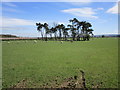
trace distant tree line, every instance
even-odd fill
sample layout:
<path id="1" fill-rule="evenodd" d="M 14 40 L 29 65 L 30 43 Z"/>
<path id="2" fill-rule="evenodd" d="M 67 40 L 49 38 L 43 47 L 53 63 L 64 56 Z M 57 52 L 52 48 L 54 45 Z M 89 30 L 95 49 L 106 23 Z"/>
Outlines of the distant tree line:
<path id="1" fill-rule="evenodd" d="M 0 37 L 3 38 L 16 38 L 18 36 L 7 34 L 1 34 Z"/>
<path id="2" fill-rule="evenodd" d="M 55 40 L 64 40 L 66 41 L 70 38 L 72 38 L 73 41 L 87 41 L 85 40 L 89 41 L 90 40 L 90 36 L 93 36 L 93 29 L 90 28 L 92 27 L 91 23 L 84 21 L 79 21 L 78 19 L 74 18 L 68 21 L 72 24 L 67 25 L 67 26 L 66 28 L 64 24 L 54 24 L 53 28 L 52 26 L 51 28 L 47 23 L 41 24 L 43 23 L 36 23 L 37 29 L 41 34 L 41 36 L 42 40 L 43 40 L 47 41 L 48 39 Z M 48 36 L 49 34 L 49 38 Z"/>
<path id="3" fill-rule="evenodd" d="M 104 35 L 94 35 L 95 38 L 103 38 L 116 37 L 120 37 L 120 34 L 106 34 Z"/>

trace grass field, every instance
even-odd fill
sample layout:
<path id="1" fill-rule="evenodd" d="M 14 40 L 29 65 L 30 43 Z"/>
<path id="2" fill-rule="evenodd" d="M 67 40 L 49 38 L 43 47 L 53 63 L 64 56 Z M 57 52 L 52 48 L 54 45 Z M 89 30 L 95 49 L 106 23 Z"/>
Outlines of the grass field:
<path id="1" fill-rule="evenodd" d="M 59 84 L 60 83 L 65 79 L 63 78 L 68 78 L 77 75 L 78 77 L 81 73 L 78 71 L 82 70 L 85 72 L 86 86 L 89 88 L 99 85 L 101 82 L 100 88 L 117 88 L 118 86 L 118 39 L 116 38 L 102 38 L 100 39 L 94 39 L 90 41 L 77 41 L 72 43 L 70 42 L 63 42 L 63 44 L 62 44 L 58 41 L 47 41 L 49 42 L 41 41 L 37 41 L 37 43 L 34 43 L 34 41 L 26 41 L 28 42 L 22 41 L 8 41 L 10 42 L 9 44 L 7 40 L 2 43 L 2 59 L 3 65 L 2 63 L 3 73 L 3 87 L 11 87 L 15 85 L 24 80 L 28 80 L 26 82 L 26 87 L 42 87 L 43 83 L 48 83 L 48 87 L 56 78 Z"/>

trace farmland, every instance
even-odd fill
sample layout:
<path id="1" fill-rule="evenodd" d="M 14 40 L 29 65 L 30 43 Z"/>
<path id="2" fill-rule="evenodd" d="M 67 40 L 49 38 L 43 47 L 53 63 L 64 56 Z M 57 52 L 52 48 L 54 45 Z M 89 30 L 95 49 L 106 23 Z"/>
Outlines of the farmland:
<path id="1" fill-rule="evenodd" d="M 25 87 L 31 88 L 30 87 L 36 88 L 43 87 L 47 82 L 47 87 L 50 87 L 54 82 L 52 81 L 56 80 L 60 84 L 66 78 L 77 76 L 79 77 L 81 75 L 80 70 L 81 70 L 85 72 L 86 86 L 88 88 L 99 85 L 99 88 L 116 88 L 118 87 L 117 82 L 118 84 L 118 39 L 116 38 L 100 38 L 98 39 L 92 39 L 89 41 L 75 41 L 72 43 L 67 41 L 63 41 L 63 43 L 60 43 L 60 41 L 51 41 L 45 42 L 47 41 L 41 41 L 37 40 L 37 42 L 32 41 L 34 40 L 27 41 L 23 40 L 19 41 L 20 40 L 12 41 L 3 41 L 2 46 L 2 66 L 3 72 L 2 70 L 3 83 L 3 87 L 7 88 L 15 86 L 19 88 L 19 87 L 21 85 L 17 84 L 23 81 L 26 81 L 26 84 L 22 86 Z M 55 85 L 53 85 L 53 87 L 58 87 Z"/>

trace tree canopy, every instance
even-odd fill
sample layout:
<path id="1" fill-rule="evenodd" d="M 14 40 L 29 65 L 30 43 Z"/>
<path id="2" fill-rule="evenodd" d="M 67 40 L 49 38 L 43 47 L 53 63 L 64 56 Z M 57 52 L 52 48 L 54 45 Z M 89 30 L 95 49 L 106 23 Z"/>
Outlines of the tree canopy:
<path id="1" fill-rule="evenodd" d="M 79 21 L 78 19 L 74 18 L 72 19 L 71 19 L 68 21 L 72 24 L 68 24 L 66 27 L 64 24 L 57 24 L 51 27 L 47 24 L 49 23 L 40 24 L 42 23 L 36 23 L 37 29 L 41 34 L 42 40 L 46 40 L 47 42 L 48 38 L 50 40 L 65 40 L 65 41 L 70 39 L 71 37 L 73 41 L 82 41 L 80 40 L 84 41 L 88 40 L 89 42 L 90 37 L 93 36 L 93 31 L 95 31 L 91 28 L 92 26 L 93 25 L 89 22 L 85 21 Z"/>

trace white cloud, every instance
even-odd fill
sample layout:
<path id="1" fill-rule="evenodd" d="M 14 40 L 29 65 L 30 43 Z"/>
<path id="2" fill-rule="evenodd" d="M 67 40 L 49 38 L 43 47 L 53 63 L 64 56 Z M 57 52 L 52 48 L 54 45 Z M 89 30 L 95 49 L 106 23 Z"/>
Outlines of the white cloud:
<path id="1" fill-rule="evenodd" d="M 70 3 L 69 4 L 77 6 L 88 5 L 93 1 L 91 0 L 70 0 L 66 3 Z"/>
<path id="2" fill-rule="evenodd" d="M 89 5 L 91 2 L 67 2 L 67 3 L 72 5 L 79 6 Z"/>
<path id="3" fill-rule="evenodd" d="M 99 17 L 95 16 L 96 13 L 92 8 L 86 7 L 82 8 L 74 8 L 63 10 L 62 11 L 62 12 L 71 14 L 77 16 L 82 17 L 93 18 L 97 19 Z"/>
<path id="4" fill-rule="evenodd" d="M 97 10 L 104 10 L 104 8 L 97 8 Z"/>
<path id="5" fill-rule="evenodd" d="M 48 23 L 53 24 L 53 21 L 48 21 L 50 20 L 46 21 L 37 21 L 33 20 L 35 21 L 31 20 L 23 19 L 17 18 L 3 17 L 1 17 L 2 21 L 0 24 L 1 24 L 3 28 L 4 27 L 8 28 L 6 27 L 19 26 L 17 27 L 22 26 L 26 26 L 30 25 L 31 26 L 35 26 L 37 22 L 38 24 L 39 22 L 42 23 L 46 23 L 44 22 Z M 62 24 L 66 24 L 66 22 L 60 21 L 61 22 L 57 22 L 55 23 Z"/>
<path id="6" fill-rule="evenodd" d="M 107 10 L 107 13 L 118 14 L 118 3 L 116 3 L 116 5 L 111 8 Z"/>
<path id="7" fill-rule="evenodd" d="M 10 18 L 2 17 L 2 21 L 0 23 L 1 26 L 0 27 L 1 30 L 24 30 L 29 28 L 30 29 L 28 26 L 35 26 L 35 23 L 37 22 L 30 20 L 21 19 L 15 18 Z"/>
<path id="8" fill-rule="evenodd" d="M 36 21 L 29 20 L 17 18 L 12 18 L 8 17 L 10 18 L 6 17 L 2 17 L 1 19 L 3 20 L 0 22 L 1 27 L 0 25 L 0 30 L 2 30 L 0 33 L 5 34 L 11 34 L 21 36 L 35 36 L 33 37 L 39 36 L 39 32 L 38 34 L 37 30 L 35 26 L 36 25 Z M 33 31 L 36 30 L 36 32 Z M 15 32 L 12 32 L 13 31 Z"/>
<path id="9" fill-rule="evenodd" d="M 103 8 L 98 8 L 94 9 L 94 11 L 101 11 L 105 9 Z"/>
<path id="10" fill-rule="evenodd" d="M 20 13 L 24 11 L 17 10 L 12 8 L 7 8 L 3 7 L 2 10 L 3 11 L 11 12 Z"/>
<path id="11" fill-rule="evenodd" d="M 15 4 L 8 2 L 4 3 L 3 4 L 10 7 L 17 7 Z"/>
<path id="12" fill-rule="evenodd" d="M 8 26 L 4 27 L 6 26 L 2 27 L 0 27 L 0 28 L 2 31 L 3 33 L 5 29 L 6 30 L 18 30 L 16 31 L 21 30 L 30 30 L 32 28 L 24 26 L 18 27 L 19 26 L 15 27 L 17 26 L 12 26 L 6 27 Z"/>
<path id="13" fill-rule="evenodd" d="M 32 29 L 28 27 L 35 27 L 36 25 L 36 23 L 40 23 L 38 22 L 43 23 L 47 22 L 50 26 L 53 24 L 53 21 L 36 21 L 23 19 L 17 18 L 11 18 L 5 17 L 1 17 L 2 21 L 0 23 L 1 26 L 0 27 L 1 30 L 23 30 L 28 29 L 26 30 L 30 29 L 28 30 Z M 61 22 L 63 21 L 59 22 L 55 22 L 58 24 L 65 24 L 66 26 L 66 22 Z M 35 28 L 35 29 L 36 29 L 37 28 Z"/>
<path id="14" fill-rule="evenodd" d="M 22 19 L 14 18 L 9 18 L 3 17 L 2 20 L 2 26 L 4 27 L 5 26 L 9 26 L 7 27 L 12 26 L 23 26 L 30 25 L 34 25 L 36 23 L 34 21 Z"/>

